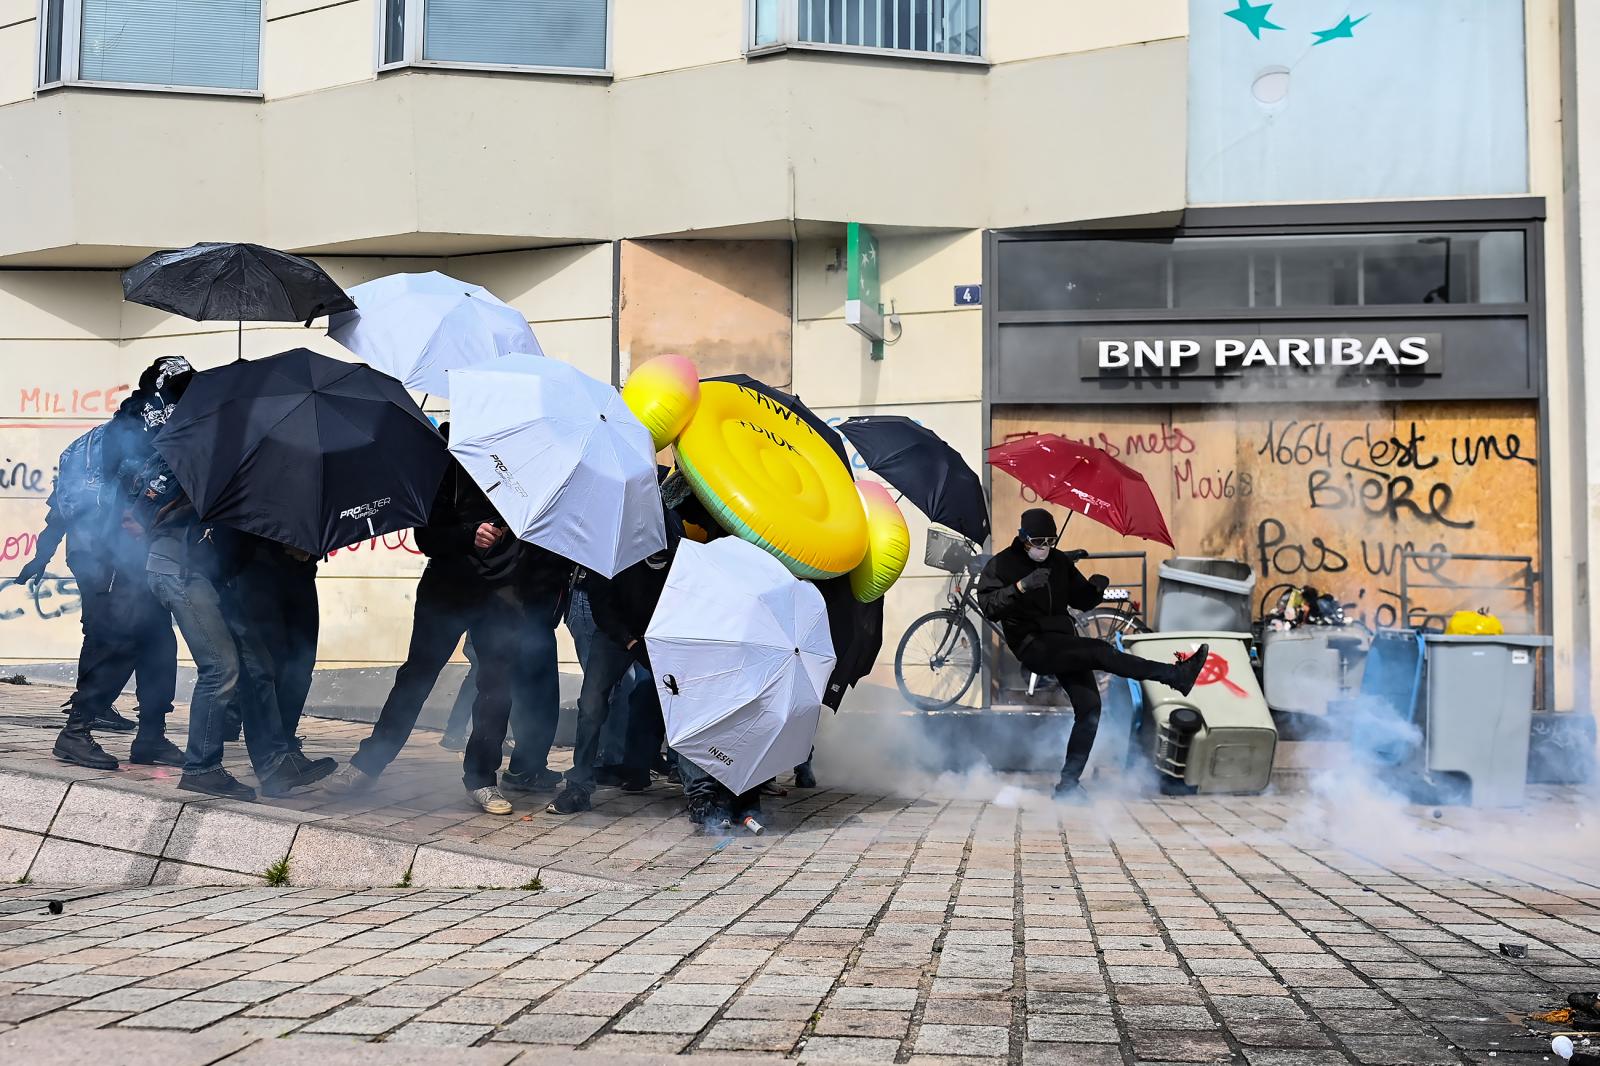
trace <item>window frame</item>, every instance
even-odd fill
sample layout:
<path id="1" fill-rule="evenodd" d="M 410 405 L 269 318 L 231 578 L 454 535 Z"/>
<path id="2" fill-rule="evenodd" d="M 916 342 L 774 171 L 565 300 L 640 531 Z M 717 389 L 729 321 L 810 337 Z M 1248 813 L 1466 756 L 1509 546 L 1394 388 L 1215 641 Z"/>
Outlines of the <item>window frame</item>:
<path id="1" fill-rule="evenodd" d="M 423 59 L 426 0 L 401 0 L 404 6 L 404 39 L 400 59 L 389 63 L 384 62 L 387 0 L 378 0 L 375 4 L 374 39 L 374 70 L 380 75 L 393 71 L 409 69 L 428 69 L 514 73 L 604 79 L 613 77 L 613 46 L 615 27 L 615 0 L 604 0 L 606 11 L 605 52 L 604 66 L 600 68 L 574 67 L 516 64 L 495 64 Z"/>
<path id="2" fill-rule="evenodd" d="M 791 51 L 836 53 L 867 57 L 881 57 L 904 61 L 926 61 L 983 66 L 991 65 L 988 55 L 990 10 L 995 0 L 980 0 L 979 24 L 980 48 L 977 55 L 966 55 L 953 53 L 804 41 L 798 37 L 798 9 L 800 0 L 778 0 L 778 36 L 776 42 L 756 43 L 758 0 L 744 0 L 744 56 L 749 59 Z"/>
<path id="3" fill-rule="evenodd" d="M 37 36 L 34 94 L 70 88 L 203 95 L 263 99 L 265 95 L 261 85 L 268 16 L 268 0 L 260 1 L 260 26 L 257 49 L 257 86 L 253 89 L 83 79 L 79 76 L 81 52 L 82 0 L 62 0 L 60 35 L 60 77 L 50 81 L 45 81 L 45 64 L 52 27 L 48 15 L 49 0 L 38 0 L 36 7 Z"/>

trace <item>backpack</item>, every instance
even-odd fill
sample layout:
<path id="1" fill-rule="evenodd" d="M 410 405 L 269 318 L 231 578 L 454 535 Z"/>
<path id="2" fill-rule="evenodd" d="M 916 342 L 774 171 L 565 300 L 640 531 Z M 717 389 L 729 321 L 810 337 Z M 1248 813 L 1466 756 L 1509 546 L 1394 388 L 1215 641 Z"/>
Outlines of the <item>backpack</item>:
<path id="1" fill-rule="evenodd" d="M 104 492 L 108 488 L 104 473 L 104 453 L 107 423 L 102 423 L 71 442 L 59 457 L 54 493 L 56 510 L 71 524 L 77 524 L 96 516 L 102 509 Z"/>

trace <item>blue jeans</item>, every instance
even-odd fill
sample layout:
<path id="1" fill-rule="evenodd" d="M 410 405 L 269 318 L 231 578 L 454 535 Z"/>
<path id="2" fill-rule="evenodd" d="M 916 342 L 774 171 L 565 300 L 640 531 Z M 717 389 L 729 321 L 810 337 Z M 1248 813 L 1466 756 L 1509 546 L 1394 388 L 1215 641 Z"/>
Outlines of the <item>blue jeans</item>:
<path id="1" fill-rule="evenodd" d="M 737 820 L 749 815 L 759 815 L 761 811 L 759 787 L 741 795 L 737 795 L 687 757 L 674 751 L 684 792 L 691 805 L 702 804 L 723 809 Z"/>
<path id="2" fill-rule="evenodd" d="M 158 601 L 170 612 L 196 662 L 197 678 L 190 706 L 189 730 L 183 772 L 187 776 L 210 772 L 222 768 L 224 719 L 229 705 L 240 700 L 243 724 L 252 763 L 258 776 L 274 769 L 287 751 L 276 714 L 275 700 L 240 699 L 240 683 L 243 672 L 241 650 L 224 616 L 221 599 L 213 583 L 201 574 L 190 572 L 183 575 L 148 573 L 149 584 Z M 263 661 L 268 657 L 246 637 L 253 663 Z"/>
<path id="3" fill-rule="evenodd" d="M 610 690 L 608 709 L 594 759 L 594 766 L 620 766 L 626 762 L 632 697 L 641 683 L 641 670 L 632 666 Z M 596 629 L 586 591 L 580 586 L 573 590 L 567 617 L 567 625 L 574 642 L 580 667 L 587 676 L 589 658 Z"/>

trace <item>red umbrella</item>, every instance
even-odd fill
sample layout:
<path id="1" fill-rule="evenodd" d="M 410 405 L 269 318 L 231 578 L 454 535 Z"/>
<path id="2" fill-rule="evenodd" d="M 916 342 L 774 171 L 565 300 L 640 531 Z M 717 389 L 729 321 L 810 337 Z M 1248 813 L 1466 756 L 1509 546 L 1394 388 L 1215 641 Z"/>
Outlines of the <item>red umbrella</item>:
<path id="1" fill-rule="evenodd" d="M 1140 473 L 1100 450 L 1054 434 L 1037 434 L 990 448 L 986 457 L 990 465 L 1007 472 L 1042 498 L 1092 519 L 1125 536 L 1137 536 L 1175 547 L 1151 488 Z"/>

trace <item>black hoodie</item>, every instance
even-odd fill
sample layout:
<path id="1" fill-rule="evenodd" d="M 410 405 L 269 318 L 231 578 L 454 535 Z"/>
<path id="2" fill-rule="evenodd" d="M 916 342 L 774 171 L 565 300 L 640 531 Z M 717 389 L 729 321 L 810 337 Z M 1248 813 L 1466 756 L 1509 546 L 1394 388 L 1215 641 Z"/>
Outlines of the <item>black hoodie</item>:
<path id="1" fill-rule="evenodd" d="M 1102 602 L 1104 585 L 1098 585 L 1083 577 L 1067 554 L 1052 548 L 1044 563 L 1035 562 L 1026 555 L 1026 547 L 1019 537 L 1008 547 L 994 556 L 985 567 L 979 579 L 976 595 L 985 616 L 1001 625 L 1008 647 L 1017 654 L 1030 639 L 1042 633 L 1078 634 L 1068 609 L 1087 610 Z M 1046 568 L 1051 576 L 1047 585 L 1025 593 L 1017 588 L 1017 582 L 1039 568 Z"/>
<path id="2" fill-rule="evenodd" d="M 465 582 L 495 589 L 514 582 L 527 594 L 558 594 L 568 585 L 573 563 L 548 551 L 523 541 L 508 530 L 487 550 L 475 547 L 477 527 L 486 522 L 505 528 L 505 521 L 475 481 L 458 462 L 452 459 L 432 506 L 427 525 L 416 529 L 416 545 L 430 560 L 429 564 Z"/>

